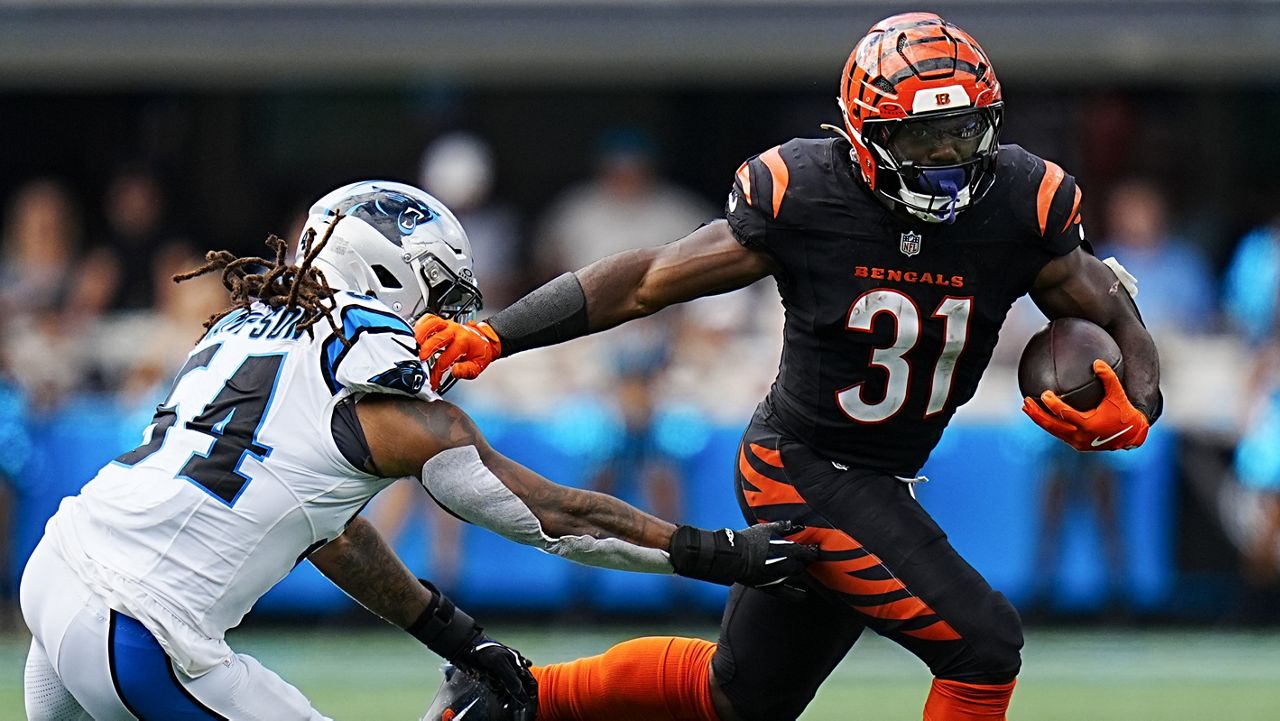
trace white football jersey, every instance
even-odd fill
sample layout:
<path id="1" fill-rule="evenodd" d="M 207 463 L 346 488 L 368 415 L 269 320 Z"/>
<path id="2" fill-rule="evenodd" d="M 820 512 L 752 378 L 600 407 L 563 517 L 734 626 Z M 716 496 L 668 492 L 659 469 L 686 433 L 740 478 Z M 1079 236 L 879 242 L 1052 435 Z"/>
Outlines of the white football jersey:
<path id="1" fill-rule="evenodd" d="M 143 622 L 187 675 L 199 676 L 231 654 L 223 639 L 226 630 L 237 625 L 256 601 L 308 554 L 339 535 L 372 496 L 391 482 L 354 467 L 339 450 L 330 426 L 336 404 L 351 393 L 388 392 L 434 399 L 409 325 L 374 298 L 339 291 L 334 316 L 350 343 L 346 346 L 323 319 L 313 326 L 314 337 L 298 329 L 299 309 L 271 309 L 261 304 L 232 312 L 217 323 L 191 352 L 138 447 L 107 464 L 77 495 L 64 500 L 45 532 L 76 572 L 114 608 Z"/>

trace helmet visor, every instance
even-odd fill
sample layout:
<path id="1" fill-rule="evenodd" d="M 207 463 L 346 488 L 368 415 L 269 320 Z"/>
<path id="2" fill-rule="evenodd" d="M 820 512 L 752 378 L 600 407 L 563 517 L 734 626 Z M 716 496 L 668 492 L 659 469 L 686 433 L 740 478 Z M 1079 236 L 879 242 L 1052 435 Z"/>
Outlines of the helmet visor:
<path id="1" fill-rule="evenodd" d="M 992 120 L 981 108 L 962 113 L 897 121 L 884 130 L 888 132 L 884 144 L 899 164 L 921 166 L 948 166 L 964 164 L 977 158 L 982 151 L 986 150 L 988 131 L 992 129 Z"/>

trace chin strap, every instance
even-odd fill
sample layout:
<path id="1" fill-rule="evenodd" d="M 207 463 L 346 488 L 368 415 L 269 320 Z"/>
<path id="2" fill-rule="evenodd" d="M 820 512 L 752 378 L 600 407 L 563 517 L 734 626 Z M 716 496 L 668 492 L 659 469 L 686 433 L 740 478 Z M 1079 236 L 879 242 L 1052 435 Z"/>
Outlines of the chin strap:
<path id="1" fill-rule="evenodd" d="M 853 144 L 852 140 L 845 129 L 826 123 L 820 124 L 820 129 L 835 133 L 851 144 Z"/>

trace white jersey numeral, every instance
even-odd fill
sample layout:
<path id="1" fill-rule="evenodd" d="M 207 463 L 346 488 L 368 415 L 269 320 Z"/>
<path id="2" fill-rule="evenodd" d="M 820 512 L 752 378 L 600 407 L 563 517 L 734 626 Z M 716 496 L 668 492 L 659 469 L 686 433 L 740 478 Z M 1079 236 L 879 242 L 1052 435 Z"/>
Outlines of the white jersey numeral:
<path id="1" fill-rule="evenodd" d="M 837 393 L 837 401 L 846 415 L 860 423 L 879 423 L 890 419 L 901 410 L 906 401 L 910 385 L 912 366 L 906 355 L 917 343 L 922 329 L 919 309 L 907 295 L 892 289 L 877 289 L 861 295 L 850 308 L 846 327 L 851 331 L 872 332 L 875 319 L 880 313 L 889 313 L 895 321 L 895 335 L 891 346 L 873 349 L 870 364 L 884 369 L 887 375 L 884 397 L 872 403 L 864 399 L 864 383 L 858 383 Z M 926 416 L 936 414 L 944 409 L 951 392 L 954 371 L 967 340 L 972 298 L 946 297 L 930 317 L 945 319 L 943 349 L 934 367 Z"/>
<path id="2" fill-rule="evenodd" d="M 925 416 L 936 414 L 944 409 L 951 392 L 953 377 L 957 362 L 967 340 L 972 299 L 948 297 L 942 300 L 932 317 L 945 319 L 944 335 L 945 343 L 934 369 L 930 397 Z"/>

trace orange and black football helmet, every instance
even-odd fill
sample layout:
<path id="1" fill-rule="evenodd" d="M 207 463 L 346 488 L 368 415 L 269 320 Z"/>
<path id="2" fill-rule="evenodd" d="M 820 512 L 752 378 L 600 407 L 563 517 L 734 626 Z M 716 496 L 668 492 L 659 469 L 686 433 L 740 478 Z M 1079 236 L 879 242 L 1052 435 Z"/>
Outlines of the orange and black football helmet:
<path id="1" fill-rule="evenodd" d="M 953 222 L 957 213 L 978 201 L 993 183 L 1003 109 L 1000 86 L 986 53 L 968 33 L 932 13 L 909 13 L 892 16 L 876 23 L 855 47 L 844 68 L 838 101 L 860 175 L 873 192 L 924 221 Z"/>

